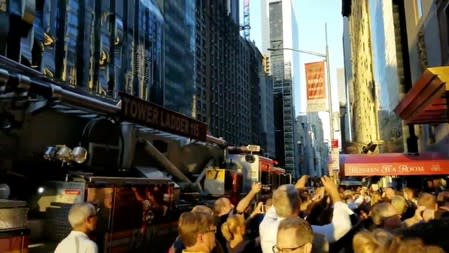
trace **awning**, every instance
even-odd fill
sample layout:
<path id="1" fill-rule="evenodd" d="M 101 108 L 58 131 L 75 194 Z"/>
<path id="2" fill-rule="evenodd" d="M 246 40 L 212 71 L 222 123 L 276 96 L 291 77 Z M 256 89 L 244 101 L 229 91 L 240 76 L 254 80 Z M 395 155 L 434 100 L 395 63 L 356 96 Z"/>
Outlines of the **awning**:
<path id="1" fill-rule="evenodd" d="M 394 153 L 383 153 L 381 154 L 352 154 L 340 155 L 340 163 L 341 171 L 343 176 L 400 176 L 423 175 L 449 175 L 449 158 L 437 153 L 410 154 Z"/>
<path id="2" fill-rule="evenodd" d="M 445 66 L 443 67 L 434 67 L 426 69 L 418 81 L 413 86 L 396 107 L 395 112 L 398 116 L 409 124 L 424 124 L 447 123 L 449 122 L 448 113 L 448 101 L 447 96 L 449 93 L 449 66 Z"/>

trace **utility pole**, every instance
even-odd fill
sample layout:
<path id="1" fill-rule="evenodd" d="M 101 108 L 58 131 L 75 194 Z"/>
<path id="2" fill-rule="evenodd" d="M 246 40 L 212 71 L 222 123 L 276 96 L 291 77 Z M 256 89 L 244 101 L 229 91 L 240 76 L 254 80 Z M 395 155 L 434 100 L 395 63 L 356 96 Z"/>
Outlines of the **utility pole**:
<path id="1" fill-rule="evenodd" d="M 327 88 L 328 108 L 329 118 L 330 130 L 329 143 L 331 143 L 334 138 L 334 129 L 332 117 L 333 110 L 332 101 L 332 93 L 330 73 L 329 52 L 328 46 L 327 23 L 325 23 L 325 53 L 316 52 L 312 51 L 298 49 L 292 48 L 267 48 L 268 51 L 279 51 L 288 50 L 301 53 L 307 54 L 324 58 L 324 59 L 326 63 L 326 76 Z"/>
<path id="2" fill-rule="evenodd" d="M 331 92 L 330 70 L 328 44 L 327 23 L 326 22 L 325 25 L 325 41 L 326 45 L 325 52 L 325 57 L 327 73 L 327 88 L 328 92 L 327 94 L 328 98 L 329 114 L 330 132 L 329 140 L 331 143 L 334 138 L 333 114 L 333 110 Z"/>
<path id="3" fill-rule="evenodd" d="M 328 41 L 327 27 L 327 23 L 325 23 L 325 53 L 316 52 L 292 48 L 267 48 L 268 51 L 279 51 L 288 50 L 301 53 L 307 54 L 324 58 L 326 65 L 326 73 L 327 79 L 326 77 L 327 87 L 328 108 L 329 122 L 329 131 L 330 129 L 329 138 L 329 146 L 332 152 L 332 145 L 334 138 L 334 130 L 332 96 L 332 91 L 330 73 L 330 67 Z M 338 175 L 334 175 L 334 179 L 336 180 L 338 179 Z M 331 173 L 334 174 L 334 172 Z"/>

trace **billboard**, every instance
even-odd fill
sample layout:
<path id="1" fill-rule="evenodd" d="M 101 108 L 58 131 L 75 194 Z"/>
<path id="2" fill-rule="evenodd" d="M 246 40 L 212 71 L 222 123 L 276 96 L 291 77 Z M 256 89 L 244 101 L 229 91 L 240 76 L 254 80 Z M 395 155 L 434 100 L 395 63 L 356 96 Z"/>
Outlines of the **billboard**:
<path id="1" fill-rule="evenodd" d="M 327 111 L 327 104 L 326 89 L 325 85 L 326 83 L 325 68 L 325 64 L 324 60 L 319 62 L 305 63 L 306 80 L 307 98 L 307 112 L 314 112 Z"/>

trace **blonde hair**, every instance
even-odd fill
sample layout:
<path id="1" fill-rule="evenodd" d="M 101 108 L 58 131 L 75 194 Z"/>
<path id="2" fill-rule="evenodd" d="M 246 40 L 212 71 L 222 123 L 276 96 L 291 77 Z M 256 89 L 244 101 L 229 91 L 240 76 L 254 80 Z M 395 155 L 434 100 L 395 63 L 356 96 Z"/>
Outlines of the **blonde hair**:
<path id="1" fill-rule="evenodd" d="M 178 231 L 181 241 L 186 247 L 190 247 L 196 244 L 197 238 L 199 234 L 207 232 L 211 226 L 214 226 L 214 218 L 212 215 L 202 212 L 185 212 L 182 213 L 178 222 Z"/>
<path id="2" fill-rule="evenodd" d="M 418 206 L 424 206 L 428 209 L 434 210 L 436 207 L 436 197 L 433 195 L 429 193 L 421 193 L 418 200 Z"/>
<path id="3" fill-rule="evenodd" d="M 278 216 L 284 218 L 289 216 L 299 209 L 300 202 L 298 193 L 294 185 L 290 184 L 285 184 L 278 187 L 273 193 L 272 202 Z"/>
<path id="4" fill-rule="evenodd" d="M 217 199 L 214 203 L 214 210 L 215 215 L 219 215 L 222 212 L 223 208 L 231 201 L 228 198 L 224 197 Z"/>
<path id="5" fill-rule="evenodd" d="M 209 206 L 201 205 L 197 205 L 192 208 L 191 212 L 202 212 L 213 216 L 214 214 L 214 213 L 211 208 L 207 207 Z"/>
<path id="6" fill-rule="evenodd" d="M 414 196 L 414 192 L 411 188 L 407 187 L 405 187 L 404 189 L 403 187 L 403 192 L 404 196 L 407 195 L 409 195 L 413 197 Z"/>
<path id="7" fill-rule="evenodd" d="M 419 238 L 408 238 L 406 239 L 398 237 L 395 237 L 391 245 L 388 250 L 388 252 L 403 253 L 417 253 L 415 252 L 424 253 L 443 253 L 445 252 L 441 247 L 432 245 L 425 245 L 421 239 Z"/>
<path id="8" fill-rule="evenodd" d="M 223 223 L 221 227 L 221 231 L 224 237 L 227 241 L 230 241 L 234 239 L 235 234 L 238 234 L 240 229 L 244 226 L 244 219 L 242 215 L 230 215 L 225 223 Z"/>
<path id="9" fill-rule="evenodd" d="M 374 224 L 377 225 L 382 225 L 384 218 L 394 215 L 395 214 L 390 213 L 390 211 L 396 211 L 390 202 L 382 202 L 376 204 L 372 207 L 370 215 Z"/>
<path id="10" fill-rule="evenodd" d="M 392 198 L 391 203 L 392 205 L 398 213 L 400 215 L 401 215 L 405 212 L 407 207 L 407 203 L 404 197 L 397 195 Z"/>
<path id="11" fill-rule="evenodd" d="M 380 229 L 376 229 L 371 232 L 369 231 L 362 231 L 356 234 L 353 238 L 352 244 L 353 244 L 354 253 L 371 253 L 384 252 L 388 246 L 392 239 L 392 234 L 384 230 Z"/>

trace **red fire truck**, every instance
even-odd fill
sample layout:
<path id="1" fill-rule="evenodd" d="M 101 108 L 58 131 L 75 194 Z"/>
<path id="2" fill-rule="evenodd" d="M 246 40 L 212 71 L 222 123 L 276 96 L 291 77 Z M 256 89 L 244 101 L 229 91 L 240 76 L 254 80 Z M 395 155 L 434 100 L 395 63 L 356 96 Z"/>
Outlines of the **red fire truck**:
<path id="1" fill-rule="evenodd" d="M 281 184 L 291 183 L 292 179 L 290 174 L 283 169 L 275 166 L 278 163 L 274 160 L 260 155 L 260 146 L 254 145 L 240 147 L 228 147 L 227 164 L 227 169 L 218 169 L 214 168 L 208 169 L 206 173 L 205 188 L 210 194 L 218 196 L 223 195 L 228 195 L 233 202 L 237 202 L 240 196 L 245 194 L 250 191 L 252 184 L 259 181 L 263 187 L 262 193 L 269 194 Z"/>
<path id="2" fill-rule="evenodd" d="M 67 216 L 71 204 L 88 200 L 97 205 L 99 212 L 98 228 L 94 236 L 101 252 L 164 252 L 176 237 L 176 222 L 180 213 L 203 201 L 202 194 L 205 170 L 225 163 L 226 141 L 206 134 L 205 124 L 156 105 L 125 94 L 121 95 L 120 102 L 99 97 L 63 84 L 56 83 L 30 68 L 0 56 L 0 123 L 0 252 L 52 252 L 59 241 L 70 232 Z"/>

